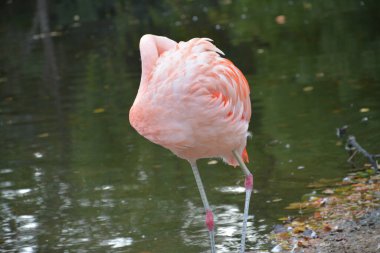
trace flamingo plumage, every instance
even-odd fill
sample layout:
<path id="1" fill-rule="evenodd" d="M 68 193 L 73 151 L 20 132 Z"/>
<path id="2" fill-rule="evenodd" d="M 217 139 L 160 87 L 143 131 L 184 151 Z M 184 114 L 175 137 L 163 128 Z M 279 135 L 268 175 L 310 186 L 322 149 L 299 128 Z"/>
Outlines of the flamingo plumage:
<path id="1" fill-rule="evenodd" d="M 244 252 L 249 201 L 253 185 L 253 177 L 243 162 L 248 162 L 248 155 L 246 149 L 246 142 L 249 135 L 248 128 L 251 115 L 250 89 L 247 81 L 243 74 L 231 61 L 222 57 L 223 52 L 219 49 L 207 38 L 195 38 L 185 42 L 177 42 L 165 37 L 147 34 L 140 39 L 140 50 L 142 65 L 141 81 L 137 95 L 129 115 L 130 122 L 137 132 L 149 140 L 170 150 L 179 157 L 188 161 L 191 165 L 199 189 L 206 214 L 206 224 L 209 231 L 211 243 L 211 252 L 215 252 L 213 213 L 209 205 L 196 163 L 197 160 L 203 158 L 220 157 L 228 164 L 234 166 L 240 165 L 245 175 L 246 198 L 240 252 Z"/>

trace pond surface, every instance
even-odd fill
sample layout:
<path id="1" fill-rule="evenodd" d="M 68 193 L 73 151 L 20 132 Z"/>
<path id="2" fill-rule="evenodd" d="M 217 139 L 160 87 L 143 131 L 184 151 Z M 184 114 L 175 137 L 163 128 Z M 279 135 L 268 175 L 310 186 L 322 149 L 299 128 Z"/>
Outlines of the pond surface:
<path id="1" fill-rule="evenodd" d="M 303 194 L 312 192 L 306 185 L 322 178 L 340 178 L 350 171 L 344 147 L 345 140 L 336 138 L 335 128 L 349 124 L 349 133 L 355 135 L 359 143 L 370 152 L 379 153 L 380 127 L 380 5 L 378 1 L 265 1 L 111 1 L 50 1 L 47 8 L 44 0 L 32 1 L 2 1 L 0 8 L 0 252 L 160 252 L 168 253 L 189 252 L 208 252 L 209 244 L 204 222 L 203 206 L 189 165 L 166 150 L 142 138 L 129 126 L 128 113 L 138 88 L 140 75 L 138 41 L 144 33 L 162 34 L 178 41 L 198 37 L 209 37 L 245 74 L 251 86 L 253 106 L 253 119 L 250 129 L 254 134 L 247 147 L 251 160 L 249 167 L 255 174 L 255 190 L 250 211 L 247 251 L 257 250 L 268 251 L 271 247 L 267 234 L 280 217 L 295 214 L 282 209 L 291 202 L 299 200 Z M 204 159 L 199 165 L 209 200 L 216 214 L 218 252 L 236 252 L 239 246 L 244 199 L 243 176 L 240 171 L 213 159 Z"/>

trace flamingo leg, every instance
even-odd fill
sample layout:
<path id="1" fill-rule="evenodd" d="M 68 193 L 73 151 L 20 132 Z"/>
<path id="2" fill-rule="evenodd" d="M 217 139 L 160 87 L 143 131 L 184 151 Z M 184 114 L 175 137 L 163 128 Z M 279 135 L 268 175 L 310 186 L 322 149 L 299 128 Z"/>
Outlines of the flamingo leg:
<path id="1" fill-rule="evenodd" d="M 207 228 L 209 232 L 211 248 L 211 253 L 215 253 L 216 252 L 215 247 L 215 239 L 214 222 L 213 213 L 209 205 L 201 178 L 195 161 L 194 162 L 190 162 L 196 182 L 199 190 L 204 207 L 206 215 L 205 216 L 205 221 Z"/>
<path id="2" fill-rule="evenodd" d="M 245 251 L 245 245 L 246 237 L 247 225 L 249 206 L 250 198 L 252 193 L 253 185 L 253 176 L 246 166 L 241 157 L 235 149 L 233 153 L 239 164 L 245 175 L 245 187 L 246 191 L 245 202 L 244 212 L 243 221 L 242 233 L 241 242 L 240 253 L 244 253 Z"/>

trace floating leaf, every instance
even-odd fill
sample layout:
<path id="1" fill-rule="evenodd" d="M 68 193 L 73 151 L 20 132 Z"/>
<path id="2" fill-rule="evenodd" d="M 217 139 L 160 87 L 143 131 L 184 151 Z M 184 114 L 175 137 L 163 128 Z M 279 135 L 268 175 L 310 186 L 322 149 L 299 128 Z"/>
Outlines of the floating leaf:
<path id="1" fill-rule="evenodd" d="M 308 10 L 312 9 L 312 4 L 308 2 L 304 2 L 303 5 L 304 9 Z"/>
<path id="2" fill-rule="evenodd" d="M 277 24 L 282 25 L 286 23 L 286 17 L 283 15 L 278 15 L 280 16 L 276 16 L 275 20 Z"/>
<path id="3" fill-rule="evenodd" d="M 308 207 L 308 203 L 300 202 L 294 202 L 296 203 L 291 203 L 286 207 L 284 208 L 290 210 L 299 209 L 303 209 Z"/>
<path id="4" fill-rule="evenodd" d="M 360 109 L 361 114 L 362 113 L 368 112 L 371 110 L 368 108 L 364 107 Z"/>
<path id="5" fill-rule="evenodd" d="M 317 72 L 315 76 L 318 78 L 320 78 L 324 77 L 325 74 L 322 72 L 318 72 L 318 74 Z"/>
<path id="6" fill-rule="evenodd" d="M 40 138 L 45 138 L 49 136 L 49 133 L 42 133 L 37 136 Z"/>
<path id="7" fill-rule="evenodd" d="M 216 160 L 211 160 L 207 163 L 210 165 L 213 165 L 218 163 L 218 161 Z"/>
<path id="8" fill-rule="evenodd" d="M 311 188 L 321 188 L 333 185 L 337 182 L 337 179 L 325 179 L 323 178 L 315 182 L 309 184 L 308 187 Z"/>
<path id="9" fill-rule="evenodd" d="M 105 112 L 105 109 L 103 108 L 97 108 L 93 110 L 93 113 L 101 113 Z"/>
<path id="10" fill-rule="evenodd" d="M 312 86 L 305 86 L 303 89 L 304 92 L 310 92 L 314 90 L 314 87 Z"/>
<path id="11" fill-rule="evenodd" d="M 331 112 L 336 114 L 341 112 L 343 110 L 339 109 L 335 109 Z"/>

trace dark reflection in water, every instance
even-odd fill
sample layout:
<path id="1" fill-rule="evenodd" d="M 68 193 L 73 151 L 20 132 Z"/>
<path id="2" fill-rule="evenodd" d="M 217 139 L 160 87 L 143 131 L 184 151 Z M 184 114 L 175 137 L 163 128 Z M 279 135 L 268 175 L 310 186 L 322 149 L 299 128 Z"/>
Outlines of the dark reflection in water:
<path id="1" fill-rule="evenodd" d="M 306 185 L 316 179 L 341 177 L 349 170 L 342 142 L 335 137 L 335 128 L 346 124 L 364 147 L 376 153 L 380 137 L 379 128 L 380 31 L 378 27 L 380 4 L 376 1 L 279 1 L 271 3 L 267 1 L 102 1 L 3 1 L 0 5 L 0 157 L 0 250 L 6 252 L 61 252 L 65 250 L 79 252 L 208 252 L 208 239 L 203 220 L 203 209 L 190 168 L 187 163 L 137 135 L 128 124 L 128 111 L 138 89 L 140 70 L 138 39 L 145 33 L 163 34 L 179 41 L 195 37 L 210 37 L 246 74 L 252 89 L 253 113 L 253 139 L 249 141 L 248 150 L 253 161 L 250 166 L 255 172 L 255 190 L 249 222 L 248 250 L 270 250 L 267 234 L 280 217 L 293 214 L 282 209 L 289 203 L 312 191 Z M 244 194 L 242 173 L 215 160 L 204 160 L 199 165 L 217 220 L 217 252 L 235 252 L 239 245 Z"/>

